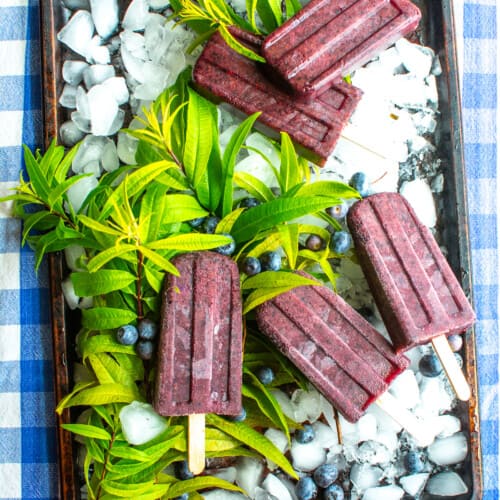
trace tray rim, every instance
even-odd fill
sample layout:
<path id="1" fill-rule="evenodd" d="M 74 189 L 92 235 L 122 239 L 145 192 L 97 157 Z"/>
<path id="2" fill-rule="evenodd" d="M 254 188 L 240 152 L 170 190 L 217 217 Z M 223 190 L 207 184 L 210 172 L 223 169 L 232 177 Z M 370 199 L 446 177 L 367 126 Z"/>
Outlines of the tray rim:
<path id="1" fill-rule="evenodd" d="M 448 68 L 446 81 L 448 96 L 454 96 L 448 100 L 452 135 L 450 148 L 454 174 L 453 183 L 457 215 L 457 225 L 465 236 L 458 238 L 458 258 L 461 274 L 458 278 L 472 302 L 472 292 L 471 259 L 468 216 L 467 211 L 467 190 L 463 143 L 462 112 L 453 0 L 441 0 L 440 4 L 442 9 L 445 62 Z M 55 4 L 58 0 L 44 0 L 40 5 L 40 36 L 42 64 L 42 86 L 43 145 L 47 147 L 60 129 L 60 118 L 57 105 L 58 87 L 58 64 L 62 51 L 56 37 L 57 31 L 57 17 L 56 10 L 62 7 Z M 65 304 L 61 286 L 63 274 L 63 255 L 59 252 L 49 255 L 48 261 L 50 282 L 50 309 L 52 317 L 52 330 L 54 373 L 54 387 L 57 402 L 71 390 L 68 360 L 65 355 L 68 351 L 67 330 L 65 320 Z M 482 479 L 483 471 L 481 451 L 478 384 L 476 364 L 475 329 L 471 327 L 464 336 L 466 357 L 464 368 L 471 387 L 472 395 L 468 403 L 472 487 L 471 498 L 481 499 L 483 490 Z M 80 496 L 76 481 L 77 472 L 73 452 L 73 440 L 71 434 L 61 429 L 61 424 L 70 422 L 70 411 L 67 409 L 57 416 L 58 482 L 58 497 L 67 500 L 78 500 Z M 421 0 L 426 4 L 434 0 Z"/>

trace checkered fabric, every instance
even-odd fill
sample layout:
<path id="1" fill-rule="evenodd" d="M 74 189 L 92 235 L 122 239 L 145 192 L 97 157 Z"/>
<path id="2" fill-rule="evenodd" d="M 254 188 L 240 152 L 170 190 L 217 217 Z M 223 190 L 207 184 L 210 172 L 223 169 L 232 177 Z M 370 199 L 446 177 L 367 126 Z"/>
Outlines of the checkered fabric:
<path id="1" fill-rule="evenodd" d="M 20 223 L 9 217 L 10 207 L 3 203 L 0 207 L 0 499 L 56 499 L 57 474 L 51 341 L 48 311 L 48 283 L 46 266 L 35 276 L 33 254 L 20 246 Z M 499 351 L 499 267 L 498 242 L 499 193 L 497 177 L 499 171 L 496 140 L 498 96 L 497 63 L 497 30 L 498 10 L 495 0 L 456 0 L 455 10 L 458 24 L 459 59 L 463 67 L 462 85 L 463 119 L 468 182 L 468 190 L 475 306 L 478 315 L 477 330 L 478 366 L 484 476 L 484 500 L 499 499 L 499 406 L 498 391 Z M 41 121 L 39 48 L 39 5 L 37 0 L 0 0 L 0 196 L 16 185 L 23 166 L 21 144 L 36 147 L 41 141 Z"/>

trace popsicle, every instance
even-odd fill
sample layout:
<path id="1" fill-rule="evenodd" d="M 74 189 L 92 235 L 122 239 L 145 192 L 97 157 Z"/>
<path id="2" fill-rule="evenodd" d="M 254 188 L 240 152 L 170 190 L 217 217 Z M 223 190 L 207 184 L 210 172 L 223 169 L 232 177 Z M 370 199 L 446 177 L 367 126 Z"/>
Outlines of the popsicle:
<path id="1" fill-rule="evenodd" d="M 262 48 L 262 54 L 277 76 L 287 83 L 294 92 L 304 98 L 310 98 L 325 91 L 332 83 L 368 61 L 403 36 L 415 30 L 421 17 L 419 9 L 409 0 L 312 0 L 293 17 L 265 38 Z"/>
<path id="2" fill-rule="evenodd" d="M 162 313 L 154 403 L 155 410 L 161 415 L 170 416 L 189 415 L 188 441 L 188 464 L 193 473 L 200 473 L 204 467 L 204 413 L 214 413 L 237 416 L 241 411 L 242 335 L 242 316 L 238 269 L 236 263 L 230 258 L 214 252 L 187 253 L 174 258 L 173 262 L 181 276 L 167 275 L 162 295 Z"/>
<path id="3" fill-rule="evenodd" d="M 474 323 L 475 315 L 457 279 L 429 229 L 422 224 L 406 199 L 397 193 L 380 193 L 368 197 L 354 204 L 349 211 L 347 219 L 360 263 L 364 271 L 385 325 L 397 352 L 401 352 L 418 345 L 432 343 L 459 398 L 466 401 L 470 396 L 470 389 L 445 337 L 452 334 L 463 332 Z"/>
<path id="4" fill-rule="evenodd" d="M 313 384 L 348 421 L 355 422 L 362 416 L 370 404 L 377 402 L 397 421 L 422 443 L 426 442 L 429 436 L 410 412 L 401 406 L 387 391 L 392 380 L 409 366 L 409 361 L 405 356 L 395 354 L 391 346 L 373 326 L 339 296 L 324 285 L 309 285 L 295 288 L 264 303 L 256 308 L 256 318 L 259 329 L 273 341 L 279 350 L 295 364 Z"/>
<path id="5" fill-rule="evenodd" d="M 193 69 L 193 79 L 197 90 L 212 100 L 225 101 L 246 115 L 261 111 L 259 121 L 268 135 L 279 138 L 279 131 L 288 132 L 301 154 L 322 166 L 333 150 L 343 128 L 352 114 L 361 96 L 360 90 L 342 81 L 335 82 L 320 96 L 311 103 L 298 102 L 267 78 L 261 70 L 261 65 L 236 52 L 230 48 L 219 34 L 215 33 L 208 42 Z M 232 33 L 243 43 L 258 51 L 262 38 L 233 28 Z"/>

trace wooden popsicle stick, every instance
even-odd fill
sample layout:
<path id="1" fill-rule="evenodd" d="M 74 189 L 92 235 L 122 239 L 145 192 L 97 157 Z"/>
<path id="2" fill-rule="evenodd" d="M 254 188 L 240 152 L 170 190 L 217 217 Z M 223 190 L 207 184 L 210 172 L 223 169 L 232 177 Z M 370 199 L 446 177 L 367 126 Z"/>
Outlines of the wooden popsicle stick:
<path id="1" fill-rule="evenodd" d="M 199 474 L 204 470 L 205 464 L 205 414 L 192 414 L 188 416 L 188 466 L 190 471 L 195 475 Z"/>
<path id="2" fill-rule="evenodd" d="M 442 335 L 435 338 L 431 341 L 435 351 L 452 386 L 456 394 L 457 398 L 463 401 L 468 401 L 471 396 L 471 392 L 470 387 L 458 363 L 445 335 Z"/>
<path id="3" fill-rule="evenodd" d="M 344 130 L 340 135 L 340 137 L 349 142 L 350 142 L 374 155 L 375 155 L 384 160 L 388 159 L 386 156 L 379 152 L 361 143 L 353 137 L 349 135 Z"/>
<path id="4" fill-rule="evenodd" d="M 419 446 L 425 447 L 433 442 L 435 435 L 421 423 L 417 419 L 408 409 L 402 406 L 397 399 L 393 397 L 390 393 L 386 391 L 374 402 L 389 415 L 410 434 L 411 434 Z"/>

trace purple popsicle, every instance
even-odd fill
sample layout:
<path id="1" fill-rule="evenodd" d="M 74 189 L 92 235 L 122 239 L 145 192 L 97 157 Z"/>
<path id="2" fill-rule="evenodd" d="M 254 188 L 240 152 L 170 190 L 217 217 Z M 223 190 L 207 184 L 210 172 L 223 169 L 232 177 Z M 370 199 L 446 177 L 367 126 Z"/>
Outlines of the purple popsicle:
<path id="1" fill-rule="evenodd" d="M 236 52 L 230 48 L 219 34 L 215 33 L 208 42 L 194 67 L 193 79 L 198 90 L 212 99 L 222 100 L 248 115 L 258 112 L 262 113 L 257 121 L 265 127 L 265 132 L 278 139 L 280 131 L 287 132 L 303 155 L 320 165 L 324 164 L 336 145 L 342 130 L 348 121 L 361 97 L 360 90 L 339 80 L 331 83 L 326 91 L 314 101 L 309 103 L 299 102 L 270 80 L 263 74 L 261 65 Z M 242 42 L 258 52 L 261 38 L 233 28 L 233 33 Z"/>
<path id="2" fill-rule="evenodd" d="M 290 86 L 297 95 L 303 98 L 311 98 L 322 93 L 335 81 L 368 61 L 403 36 L 416 28 L 421 17 L 419 9 L 409 0 L 311 0 L 302 10 L 265 38 L 262 48 L 262 54 L 279 78 Z"/>

